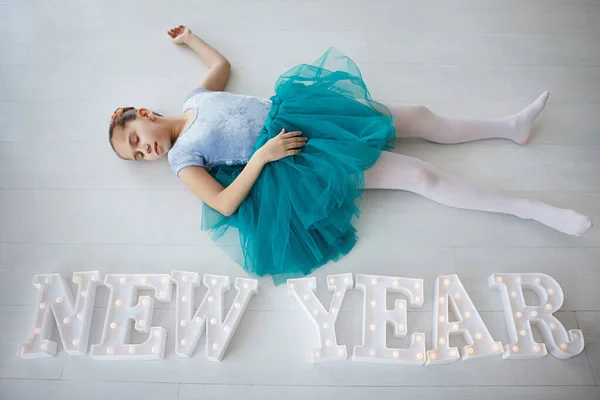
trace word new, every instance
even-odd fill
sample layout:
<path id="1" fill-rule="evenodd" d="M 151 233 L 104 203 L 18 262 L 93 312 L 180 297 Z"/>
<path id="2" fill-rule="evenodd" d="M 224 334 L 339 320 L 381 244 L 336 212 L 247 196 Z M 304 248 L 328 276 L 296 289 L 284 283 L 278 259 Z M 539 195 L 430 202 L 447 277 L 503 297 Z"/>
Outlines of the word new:
<path id="1" fill-rule="evenodd" d="M 426 350 L 424 332 L 411 332 L 409 348 L 386 348 L 386 324 L 392 324 L 395 337 L 405 337 L 407 333 L 407 306 L 418 309 L 423 305 L 423 279 L 378 276 L 358 274 L 355 283 L 351 273 L 327 276 L 328 290 L 334 292 L 330 306 L 326 309 L 315 295 L 317 285 L 314 277 L 287 280 L 288 293 L 294 297 L 316 327 L 320 346 L 312 350 L 313 363 L 347 359 L 347 348 L 337 344 L 335 323 L 346 292 L 354 288 L 363 292 L 363 344 L 354 347 L 352 359 L 356 361 L 418 365 L 438 364 L 483 357 L 498 356 L 505 358 L 540 358 L 550 353 L 561 360 L 569 358 L 583 351 L 584 339 L 580 330 L 567 330 L 553 315 L 563 304 L 564 296 L 561 288 L 552 277 L 539 273 L 496 273 L 487 278 L 489 286 L 500 291 L 510 343 L 505 345 L 493 339 L 457 275 L 438 276 L 435 281 L 434 295 L 432 349 Z M 151 326 L 155 300 L 170 303 L 175 288 L 176 307 L 175 352 L 182 357 L 190 357 L 202 335 L 206 332 L 206 357 L 217 362 L 222 359 L 252 296 L 258 292 L 258 280 L 237 278 L 234 285 L 237 291 L 232 307 L 223 319 L 223 296 L 231 287 L 229 276 L 203 275 L 202 283 L 208 289 L 198 309 L 193 310 L 195 289 L 201 284 L 198 273 L 174 270 L 169 274 L 108 274 L 102 282 L 110 291 L 104 326 L 100 342 L 91 346 L 89 356 L 96 359 L 131 360 L 164 358 L 167 335 L 165 327 Z M 55 321 L 64 350 L 69 354 L 82 355 L 87 353 L 96 290 L 102 281 L 99 271 L 74 272 L 72 280 L 78 287 L 74 297 L 67 282 L 57 273 L 34 276 L 34 285 L 40 290 L 28 341 L 20 344 L 18 352 L 23 359 L 55 356 L 58 344 L 51 340 Z M 129 340 L 131 331 L 129 320 L 134 320 L 133 330 L 149 335 L 145 342 L 133 345 Z M 523 287 L 533 290 L 542 305 L 530 306 L 525 304 Z M 397 299 L 392 310 L 386 308 L 386 297 L 389 292 L 401 294 L 406 299 Z M 461 335 L 467 345 L 460 348 L 450 346 L 450 334 Z M 534 323 L 542 333 L 545 343 L 535 343 L 531 328 Z M 139 289 L 154 291 L 154 297 L 142 296 L 134 303 Z M 451 308 L 454 319 L 449 317 Z"/>

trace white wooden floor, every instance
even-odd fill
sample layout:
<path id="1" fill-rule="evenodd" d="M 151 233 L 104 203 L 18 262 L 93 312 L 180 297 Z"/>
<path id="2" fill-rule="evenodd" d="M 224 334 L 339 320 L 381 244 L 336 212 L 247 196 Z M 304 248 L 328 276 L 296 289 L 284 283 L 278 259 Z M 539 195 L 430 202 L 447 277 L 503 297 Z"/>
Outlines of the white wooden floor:
<path id="1" fill-rule="evenodd" d="M 166 114 L 178 112 L 182 97 L 199 83 L 206 69 L 193 53 L 174 46 L 165 33 L 169 28 L 183 23 L 228 57 L 234 67 L 228 91 L 270 97 L 277 76 L 297 63 L 313 61 L 332 44 L 358 63 L 374 98 L 385 102 L 422 103 L 449 115 L 492 117 L 514 113 L 549 88 L 551 101 L 539 119 L 530 145 L 522 147 L 502 140 L 447 146 L 405 140 L 397 151 L 420 158 L 493 189 L 533 197 L 586 213 L 600 225 L 600 2 L 596 0 L 270 0 L 174 1 L 144 0 L 0 0 L 0 329 L 0 399 L 207 399 L 224 398 L 273 399 L 344 398 L 594 399 L 600 397 L 600 229 L 594 228 L 581 238 L 565 236 L 536 223 L 507 216 L 451 209 L 405 192 L 367 191 L 359 221 L 360 242 L 349 256 L 318 271 L 320 299 L 327 300 L 324 275 L 342 272 L 385 274 L 425 278 L 427 302 L 421 311 L 409 313 L 409 331 L 425 331 L 430 343 L 433 279 L 439 274 L 458 273 L 495 338 L 508 341 L 498 295 L 487 288 L 486 279 L 492 272 L 546 272 L 558 280 L 567 296 L 559 317 L 569 329 L 582 328 L 586 342 L 586 352 L 564 362 L 550 356 L 538 361 L 479 360 L 438 367 L 415 368 L 345 362 L 327 365 L 310 365 L 309 354 L 316 338 L 312 325 L 284 289 L 263 280 L 222 364 L 206 361 L 202 343 L 191 359 L 179 359 L 173 352 L 173 304 L 155 311 L 155 323 L 169 328 L 167 356 L 163 362 L 101 362 L 60 353 L 53 359 L 23 361 L 16 357 L 17 343 L 27 337 L 37 292 L 31 283 L 33 274 L 98 269 L 104 272 L 166 272 L 176 269 L 241 276 L 246 275 L 199 230 L 200 202 L 173 176 L 166 162 L 132 164 L 114 157 L 107 141 L 107 119 L 116 106 L 144 106 Z M 338 322 L 339 342 L 351 346 L 360 342 L 360 299 L 357 291 L 345 303 Z M 108 293 L 100 288 L 90 343 L 98 341 Z"/>

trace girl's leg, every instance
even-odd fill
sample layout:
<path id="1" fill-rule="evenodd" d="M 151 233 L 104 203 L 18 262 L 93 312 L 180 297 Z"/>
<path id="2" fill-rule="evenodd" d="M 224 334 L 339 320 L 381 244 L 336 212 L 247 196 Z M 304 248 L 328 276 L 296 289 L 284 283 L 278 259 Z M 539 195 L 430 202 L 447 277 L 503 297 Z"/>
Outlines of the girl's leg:
<path id="1" fill-rule="evenodd" d="M 500 118 L 487 119 L 479 118 L 457 118 L 438 115 L 422 105 L 387 105 L 394 117 L 396 128 L 397 137 L 419 137 L 433 142 L 446 144 L 467 142 L 477 140 L 495 138 L 503 138 L 511 140 L 519 144 L 526 144 L 529 140 L 533 123 L 535 119 L 545 106 L 549 96 L 549 92 L 545 91 L 532 103 L 517 114 Z"/>
<path id="2" fill-rule="evenodd" d="M 589 218 L 572 210 L 558 208 L 536 200 L 510 197 L 482 189 L 461 179 L 451 175 L 421 160 L 387 151 L 383 151 L 374 166 L 365 171 L 365 189 L 398 189 L 413 192 L 445 205 L 458 208 L 509 214 L 525 219 L 532 219 L 565 233 L 578 236 L 591 227 L 591 222 Z"/>

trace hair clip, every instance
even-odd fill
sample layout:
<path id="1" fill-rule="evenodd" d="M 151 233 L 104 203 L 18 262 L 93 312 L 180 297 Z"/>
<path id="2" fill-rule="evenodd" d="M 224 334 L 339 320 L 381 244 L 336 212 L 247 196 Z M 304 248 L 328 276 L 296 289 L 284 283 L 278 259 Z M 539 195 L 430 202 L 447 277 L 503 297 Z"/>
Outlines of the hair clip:
<path id="1" fill-rule="evenodd" d="M 112 114 L 111 119 L 112 120 L 113 120 L 119 115 L 123 113 L 123 109 L 121 108 L 119 108 Z"/>

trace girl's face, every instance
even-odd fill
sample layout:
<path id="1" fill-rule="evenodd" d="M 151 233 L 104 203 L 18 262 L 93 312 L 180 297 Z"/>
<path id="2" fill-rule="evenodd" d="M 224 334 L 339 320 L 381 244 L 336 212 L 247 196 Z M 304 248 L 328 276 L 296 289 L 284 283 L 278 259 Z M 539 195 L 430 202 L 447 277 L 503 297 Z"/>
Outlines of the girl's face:
<path id="1" fill-rule="evenodd" d="M 119 126 L 115 126 L 112 139 L 114 148 L 118 155 L 126 159 L 135 160 L 155 160 L 160 158 L 166 154 L 172 148 L 170 133 L 167 127 L 163 124 L 158 123 L 157 116 L 147 109 L 141 108 L 136 111 L 136 119 L 128 121 L 123 128 Z"/>

